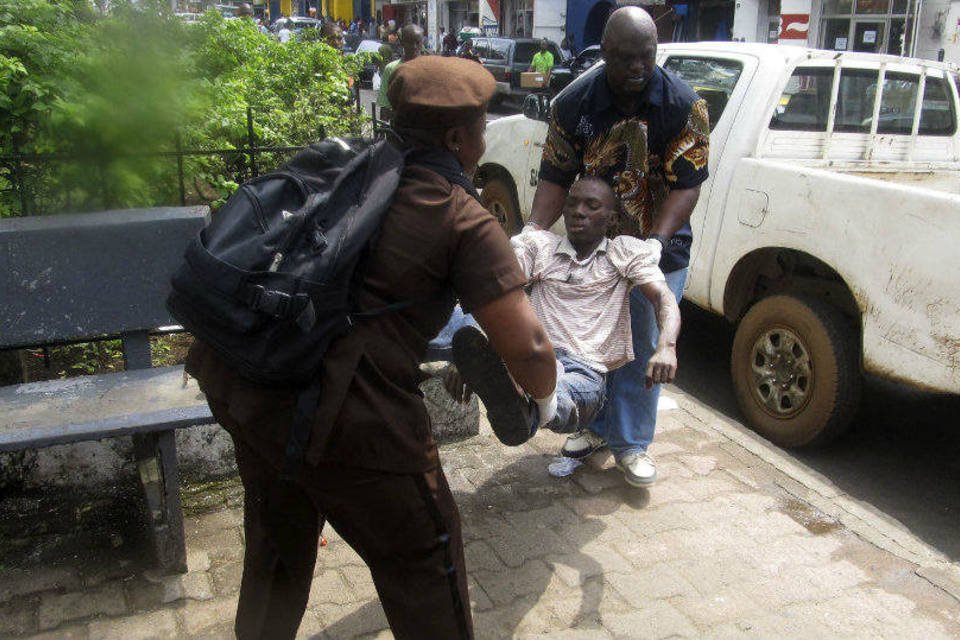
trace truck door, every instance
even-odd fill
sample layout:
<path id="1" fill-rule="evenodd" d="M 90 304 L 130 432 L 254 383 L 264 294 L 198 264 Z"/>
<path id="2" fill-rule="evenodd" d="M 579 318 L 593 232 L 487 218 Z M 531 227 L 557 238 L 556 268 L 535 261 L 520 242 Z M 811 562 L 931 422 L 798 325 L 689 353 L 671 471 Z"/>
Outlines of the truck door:
<path id="1" fill-rule="evenodd" d="M 706 102 L 709 114 L 710 134 L 709 178 L 701 188 L 700 198 L 691 219 L 694 240 L 691 252 L 691 270 L 688 279 L 688 296 L 702 306 L 709 307 L 709 276 L 713 255 L 713 239 L 719 229 L 713 226 L 720 224 L 729 176 L 724 174 L 733 169 L 724 166 L 723 156 L 743 95 L 753 76 L 757 66 L 756 59 L 748 55 L 681 52 L 668 51 L 660 66 L 682 77 Z"/>

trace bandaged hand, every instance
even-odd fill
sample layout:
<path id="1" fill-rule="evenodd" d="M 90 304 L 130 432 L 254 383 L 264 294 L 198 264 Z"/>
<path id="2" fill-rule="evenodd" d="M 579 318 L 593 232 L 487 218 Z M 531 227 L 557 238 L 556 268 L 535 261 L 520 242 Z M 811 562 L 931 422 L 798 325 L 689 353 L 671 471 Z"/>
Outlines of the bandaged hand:
<path id="1" fill-rule="evenodd" d="M 538 409 L 538 428 L 542 427 L 550 422 L 556 417 L 558 405 L 556 390 L 555 388 L 549 395 L 544 398 L 532 398 Z"/>

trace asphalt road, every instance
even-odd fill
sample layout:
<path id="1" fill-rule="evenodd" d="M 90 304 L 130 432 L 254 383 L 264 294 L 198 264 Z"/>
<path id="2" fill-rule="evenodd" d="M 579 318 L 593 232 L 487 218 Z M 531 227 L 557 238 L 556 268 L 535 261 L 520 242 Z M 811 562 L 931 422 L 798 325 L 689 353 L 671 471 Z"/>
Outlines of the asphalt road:
<path id="1" fill-rule="evenodd" d="M 954 560 L 960 560 L 960 397 L 920 393 L 880 380 L 868 379 L 861 409 L 849 432 L 832 444 L 818 449 L 790 452 L 796 458 L 824 476 L 850 496 L 863 501 L 903 523 L 912 533 Z M 685 302 L 682 306 L 683 327 L 679 345 L 680 366 L 677 386 L 724 414 L 738 421 L 743 421 L 735 400 L 729 373 L 729 355 L 734 333 L 725 321 Z"/>

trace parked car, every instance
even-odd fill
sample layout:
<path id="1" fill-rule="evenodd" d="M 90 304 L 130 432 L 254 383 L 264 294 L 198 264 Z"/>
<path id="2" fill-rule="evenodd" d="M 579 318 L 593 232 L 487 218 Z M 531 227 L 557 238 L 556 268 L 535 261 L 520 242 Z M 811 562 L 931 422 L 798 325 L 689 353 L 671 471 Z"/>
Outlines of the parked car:
<path id="1" fill-rule="evenodd" d="M 198 24 L 202 16 L 202 15 L 198 13 L 186 12 L 179 12 L 175 14 L 177 18 L 187 24 Z"/>
<path id="2" fill-rule="evenodd" d="M 533 90 L 520 87 L 520 74 L 528 70 L 534 56 L 540 49 L 540 40 L 527 38 L 484 37 L 472 37 L 472 49 L 480 58 L 481 64 L 491 72 L 497 82 L 497 94 L 494 101 L 509 99 L 521 100 Z M 554 55 L 555 65 L 566 61 L 558 46 L 550 41 L 547 48 Z"/>
<path id="3" fill-rule="evenodd" d="M 551 74 L 549 85 L 551 91 L 554 95 L 568 85 L 571 81 L 590 68 L 601 59 L 600 45 L 591 45 L 583 50 L 575 57 L 555 66 Z"/>
<path id="4" fill-rule="evenodd" d="M 737 325 L 730 361 L 735 395 L 748 423 L 767 439 L 786 447 L 822 444 L 842 433 L 859 405 L 862 374 L 866 373 L 924 390 L 960 395 L 960 261 L 955 258 L 960 229 L 960 131 L 956 65 L 868 53 L 825 51 L 778 45 L 705 42 L 661 45 L 658 64 L 682 76 L 707 102 L 711 124 L 710 178 L 704 183 L 691 222 L 695 234 L 685 298 Z M 515 115 L 489 123 L 486 135 L 487 148 L 477 173 L 483 201 L 510 228 L 516 230 L 530 212 L 547 125 L 548 110 L 531 95 L 529 112 L 538 119 Z M 602 61 L 569 85 L 587 81 L 602 69 Z"/>

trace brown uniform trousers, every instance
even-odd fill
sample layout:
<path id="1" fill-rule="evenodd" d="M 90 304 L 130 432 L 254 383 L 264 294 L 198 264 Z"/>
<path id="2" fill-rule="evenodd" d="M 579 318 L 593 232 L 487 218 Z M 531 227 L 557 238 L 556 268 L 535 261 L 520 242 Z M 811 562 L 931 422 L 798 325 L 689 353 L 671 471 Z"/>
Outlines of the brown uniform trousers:
<path id="1" fill-rule="evenodd" d="M 293 481 L 281 481 L 278 470 L 248 444 L 234 436 L 236 457 L 245 493 L 244 525 L 246 549 L 235 631 L 240 640 L 294 638 L 307 604 L 316 561 L 321 521 L 326 519 L 367 564 L 391 628 L 397 640 L 466 639 L 473 638 L 459 514 L 441 467 L 422 474 L 397 474 L 347 467 L 305 465 Z M 211 402 L 212 411 L 220 424 L 233 434 L 240 431 L 224 404 Z"/>

